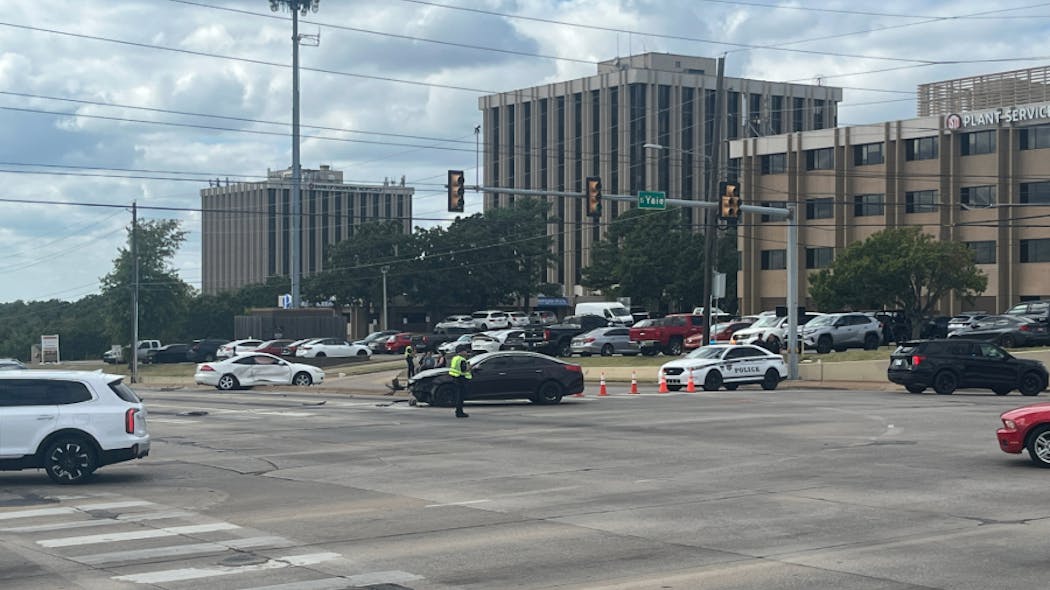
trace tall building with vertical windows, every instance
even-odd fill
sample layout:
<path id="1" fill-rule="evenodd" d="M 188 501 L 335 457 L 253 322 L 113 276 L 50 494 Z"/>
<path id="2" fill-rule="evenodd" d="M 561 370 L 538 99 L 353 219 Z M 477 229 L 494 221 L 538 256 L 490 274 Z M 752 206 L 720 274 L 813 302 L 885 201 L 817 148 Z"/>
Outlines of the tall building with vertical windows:
<path id="1" fill-rule="evenodd" d="M 265 281 L 268 277 L 286 275 L 290 272 L 290 213 L 291 169 L 268 172 L 267 181 L 244 182 L 202 189 L 202 292 L 211 294 Z M 354 235 L 355 227 L 368 222 L 391 220 L 401 223 L 405 232 L 412 232 L 412 187 L 392 183 L 376 186 L 343 184 L 343 173 L 323 164 L 317 170 L 303 169 L 301 181 L 301 271 L 304 276 L 322 271 L 329 246 Z"/>
<path id="2" fill-rule="evenodd" d="M 664 190 L 669 198 L 705 200 L 707 163 L 716 146 L 713 131 L 717 61 L 709 58 L 657 53 L 648 53 L 599 62 L 596 75 L 480 97 L 484 134 L 484 185 L 581 193 L 585 177 L 600 176 L 605 194 L 635 194 L 645 190 Z M 835 127 L 841 92 L 838 88 L 726 77 L 724 127 L 728 140 Z M 605 226 L 634 204 L 606 201 L 600 223 L 587 219 L 582 198 L 550 196 L 552 222 L 547 226 L 558 262 L 548 270 L 547 282 L 563 284 L 566 294 L 580 291 L 581 271 L 589 264 L 591 247 L 603 236 Z M 484 195 L 485 209 L 506 206 L 520 198 L 506 192 Z M 699 223 L 698 209 L 686 208 L 685 214 L 691 223 Z M 645 149 L 646 143 L 662 147 Z"/>
<path id="3" fill-rule="evenodd" d="M 1008 105 L 864 125 L 731 141 L 730 150 L 747 204 L 798 207 L 798 300 L 812 310 L 807 276 L 831 265 L 836 256 L 850 245 L 886 228 L 917 226 L 939 240 L 963 241 L 973 249 L 975 262 L 988 278 L 987 290 L 971 302 L 949 296 L 941 301 L 939 313 L 950 314 L 972 309 L 998 314 L 1020 301 L 1050 298 L 1050 226 L 1045 221 L 1050 213 L 1050 102 Z M 741 313 L 753 313 L 785 304 L 787 227 L 784 220 L 744 213 L 738 232 L 741 263 L 738 279 Z"/>

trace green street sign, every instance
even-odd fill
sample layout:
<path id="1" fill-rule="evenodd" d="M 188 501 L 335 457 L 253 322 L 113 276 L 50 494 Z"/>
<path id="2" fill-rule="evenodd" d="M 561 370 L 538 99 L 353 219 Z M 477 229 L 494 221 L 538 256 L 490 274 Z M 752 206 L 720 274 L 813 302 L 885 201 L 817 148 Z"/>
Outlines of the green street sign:
<path id="1" fill-rule="evenodd" d="M 666 193 L 662 191 L 640 191 L 638 194 L 638 208 L 641 209 L 662 210 L 666 209 Z"/>

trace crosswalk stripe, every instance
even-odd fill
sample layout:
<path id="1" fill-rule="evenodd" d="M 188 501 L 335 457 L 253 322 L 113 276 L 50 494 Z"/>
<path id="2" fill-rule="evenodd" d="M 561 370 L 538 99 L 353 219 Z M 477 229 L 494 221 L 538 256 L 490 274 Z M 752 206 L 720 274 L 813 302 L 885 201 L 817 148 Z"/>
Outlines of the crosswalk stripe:
<path id="1" fill-rule="evenodd" d="M 76 512 L 76 509 L 71 507 L 58 507 L 54 508 L 36 509 L 7 512 L 0 512 L 0 520 L 16 519 L 21 518 L 31 518 L 35 517 L 72 514 Z"/>
<path id="2" fill-rule="evenodd" d="M 71 537 L 42 540 L 36 543 L 42 546 L 52 548 L 123 541 L 165 537 L 235 529 L 241 527 L 230 523 L 215 523 L 211 524 L 151 529 L 126 532 Z"/>
<path id="3" fill-rule="evenodd" d="M 72 521 L 43 525 L 16 527 L 0 528 L 1 533 L 31 533 L 91 527 L 107 526 L 124 523 L 187 517 L 194 516 L 194 513 L 178 510 L 159 512 L 123 515 L 113 518 L 105 518 L 77 521 Z"/>
<path id="4" fill-rule="evenodd" d="M 421 576 L 401 571 L 384 571 L 351 576 L 285 583 L 251 588 L 246 590 L 343 590 L 349 587 L 355 587 L 388 584 L 395 584 L 423 579 Z"/>
<path id="5" fill-rule="evenodd" d="M 98 503 L 82 504 L 78 505 L 74 508 L 84 511 L 98 511 L 141 506 L 148 506 L 153 504 L 152 502 L 140 500 L 123 501 Z"/>
<path id="6" fill-rule="evenodd" d="M 101 565 L 109 563 L 144 560 L 156 558 L 218 553 L 230 550 L 241 550 L 262 547 L 270 547 L 279 548 L 293 546 L 292 542 L 282 537 L 276 536 L 263 536 L 238 539 L 230 541 L 203 543 L 162 547 L 148 549 L 112 552 L 74 557 L 68 558 L 86 565 Z"/>
<path id="7" fill-rule="evenodd" d="M 145 584 L 159 584 L 196 579 L 279 569 L 290 567 L 312 565 L 342 557 L 337 553 L 326 552 L 311 554 L 286 556 L 269 560 L 262 564 L 242 566 L 220 566 L 212 568 L 187 568 L 118 576 L 113 576 L 114 580 Z"/>

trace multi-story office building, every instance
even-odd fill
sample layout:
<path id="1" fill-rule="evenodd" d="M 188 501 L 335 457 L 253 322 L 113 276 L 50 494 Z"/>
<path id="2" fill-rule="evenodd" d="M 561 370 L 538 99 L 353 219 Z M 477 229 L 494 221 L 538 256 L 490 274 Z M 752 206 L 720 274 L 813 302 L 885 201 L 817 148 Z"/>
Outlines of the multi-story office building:
<path id="1" fill-rule="evenodd" d="M 717 61 L 709 58 L 669 54 L 647 53 L 598 63 L 598 75 L 480 97 L 484 132 L 484 185 L 491 186 L 581 192 L 585 177 L 600 176 L 605 194 L 635 194 L 644 190 L 664 190 L 670 198 L 705 200 L 707 159 L 716 147 L 713 131 Z M 726 77 L 725 131 L 729 139 L 835 127 L 841 90 L 837 88 Z M 563 284 L 570 295 L 580 282 L 582 269 L 589 265 L 591 247 L 603 236 L 603 227 L 632 204 L 606 202 L 600 224 L 586 218 L 583 198 L 547 197 L 552 204 L 551 217 L 557 221 L 548 225 L 558 263 L 548 271 L 547 282 Z M 486 194 L 483 205 L 487 209 L 513 204 L 515 194 Z M 690 222 L 699 221 L 698 209 L 685 209 Z M 645 148 L 650 143 L 663 149 Z"/>
<path id="2" fill-rule="evenodd" d="M 286 275 L 290 272 L 290 214 L 291 170 L 269 171 L 267 181 L 238 183 L 202 189 L 202 292 L 214 293 L 265 281 L 269 276 Z M 390 183 L 378 186 L 348 185 L 343 183 L 343 173 L 324 164 L 317 170 L 303 169 L 301 183 L 301 271 L 304 276 L 323 270 L 328 246 L 353 236 L 356 225 L 379 220 L 394 220 L 402 223 L 405 233 L 412 230 L 412 188 Z"/>
<path id="3" fill-rule="evenodd" d="M 922 84 L 918 88 L 918 116 L 943 115 L 995 108 L 1000 106 L 1038 103 L 1050 101 L 1050 65 L 1032 68 L 974 76 Z"/>
<path id="4" fill-rule="evenodd" d="M 1001 105 L 991 108 L 864 125 L 734 141 L 730 145 L 732 167 L 737 168 L 746 204 L 797 205 L 799 225 L 799 301 L 812 308 L 806 275 L 828 266 L 849 245 L 887 227 L 918 226 L 937 239 L 965 242 L 973 248 L 976 262 L 988 278 L 987 290 L 972 303 L 947 297 L 940 304 L 940 313 L 954 313 L 972 308 L 997 313 L 1022 300 L 1050 298 L 1050 226 L 1043 221 L 1050 212 L 1050 102 L 1019 105 Z M 738 289 L 744 314 L 770 309 L 786 301 L 786 222 L 745 213 L 738 231 L 741 260 Z"/>

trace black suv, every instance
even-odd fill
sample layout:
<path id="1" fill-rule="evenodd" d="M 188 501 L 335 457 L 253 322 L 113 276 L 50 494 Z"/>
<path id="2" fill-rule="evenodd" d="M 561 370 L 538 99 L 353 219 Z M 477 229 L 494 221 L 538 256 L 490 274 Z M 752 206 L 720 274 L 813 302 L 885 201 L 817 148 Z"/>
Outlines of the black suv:
<path id="1" fill-rule="evenodd" d="M 1050 323 L 1050 301 L 1040 300 L 1035 301 L 1026 301 L 1013 306 L 1004 313 L 1004 315 L 1015 315 L 1028 317 L 1046 323 Z"/>
<path id="2" fill-rule="evenodd" d="M 218 348 L 230 341 L 226 339 L 200 339 L 193 341 L 186 353 L 186 360 L 197 363 L 204 362 L 210 362 L 216 360 L 216 352 Z"/>
<path id="3" fill-rule="evenodd" d="M 989 342 L 960 339 L 911 341 L 903 343 L 892 354 L 886 377 L 892 382 L 903 386 L 911 393 L 921 393 L 928 387 L 933 387 L 936 393 L 944 395 L 952 394 L 957 388 L 969 388 L 990 389 L 997 395 L 1005 395 L 1016 388 L 1025 396 L 1036 396 L 1048 386 L 1048 372 L 1042 362 L 1016 358 L 1000 347 Z"/>

